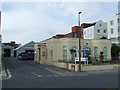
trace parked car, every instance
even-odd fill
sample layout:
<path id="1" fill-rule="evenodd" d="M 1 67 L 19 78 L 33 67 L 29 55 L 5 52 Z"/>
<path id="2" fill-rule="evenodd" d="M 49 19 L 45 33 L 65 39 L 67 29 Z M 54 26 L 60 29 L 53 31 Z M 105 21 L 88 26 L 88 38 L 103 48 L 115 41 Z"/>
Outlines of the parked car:
<path id="1" fill-rule="evenodd" d="M 18 59 L 21 60 L 33 60 L 34 58 L 34 53 L 29 53 L 23 52 L 19 54 Z"/>

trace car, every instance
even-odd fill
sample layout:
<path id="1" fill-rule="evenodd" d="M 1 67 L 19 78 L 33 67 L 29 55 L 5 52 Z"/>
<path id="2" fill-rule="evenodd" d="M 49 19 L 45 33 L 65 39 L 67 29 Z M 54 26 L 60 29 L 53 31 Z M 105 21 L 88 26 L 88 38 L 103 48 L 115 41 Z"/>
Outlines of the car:
<path id="1" fill-rule="evenodd" d="M 18 59 L 21 60 L 34 60 L 34 53 L 29 53 L 23 52 L 19 54 Z"/>

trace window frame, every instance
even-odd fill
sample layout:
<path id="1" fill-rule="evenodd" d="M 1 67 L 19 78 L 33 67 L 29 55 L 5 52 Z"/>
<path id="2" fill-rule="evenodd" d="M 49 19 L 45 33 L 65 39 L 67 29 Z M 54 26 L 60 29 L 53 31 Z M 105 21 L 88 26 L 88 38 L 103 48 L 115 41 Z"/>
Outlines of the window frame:
<path id="1" fill-rule="evenodd" d="M 65 46 L 63 46 L 63 60 L 67 60 L 67 47 Z"/>
<path id="2" fill-rule="evenodd" d="M 112 35 L 113 33 L 114 35 L 114 29 L 112 28 L 110 30 Z"/>
<path id="3" fill-rule="evenodd" d="M 100 29 L 97 29 L 97 33 L 100 33 Z"/>
<path id="4" fill-rule="evenodd" d="M 113 25 L 113 20 L 111 20 L 110 23 L 110 25 Z"/>

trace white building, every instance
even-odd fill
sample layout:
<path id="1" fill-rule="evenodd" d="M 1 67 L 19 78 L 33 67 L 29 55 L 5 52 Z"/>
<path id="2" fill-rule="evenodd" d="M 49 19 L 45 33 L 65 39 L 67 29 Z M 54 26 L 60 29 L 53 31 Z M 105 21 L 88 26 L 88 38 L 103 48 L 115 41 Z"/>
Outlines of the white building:
<path id="1" fill-rule="evenodd" d="M 101 20 L 100 20 L 95 23 L 96 24 L 87 28 L 83 29 L 83 38 L 86 39 L 99 39 L 103 37 L 107 38 L 107 26 L 106 22 L 104 22 Z"/>
<path id="2" fill-rule="evenodd" d="M 1 64 L 2 56 L 2 51 L 1 40 L 2 40 L 1 37 L 2 38 L 0 34 L 0 66 L 1 68 Z M 0 30 L 1 30 L 1 29 L 0 28 Z"/>
<path id="3" fill-rule="evenodd" d="M 107 25 L 108 35 L 108 39 L 111 39 L 112 41 L 112 43 L 119 44 L 120 46 L 120 13 L 118 14 L 117 14 L 107 19 Z"/>
<path id="4" fill-rule="evenodd" d="M 1 10 L 0 13 L 0 67 L 1 65 L 2 52 L 1 41 L 2 43 L 1 31 Z"/>

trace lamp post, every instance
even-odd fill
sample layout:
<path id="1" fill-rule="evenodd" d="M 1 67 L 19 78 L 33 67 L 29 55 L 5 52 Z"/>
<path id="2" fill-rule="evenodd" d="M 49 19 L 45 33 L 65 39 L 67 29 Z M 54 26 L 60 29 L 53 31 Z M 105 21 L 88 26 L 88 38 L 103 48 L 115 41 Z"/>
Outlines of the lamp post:
<path id="1" fill-rule="evenodd" d="M 80 41 L 81 43 L 80 38 L 81 40 L 81 35 L 79 31 L 79 73 L 81 70 L 81 51 L 80 53 L 81 48 Z M 79 12 L 78 15 L 78 24 L 80 28 L 80 14 L 83 12 Z"/>

